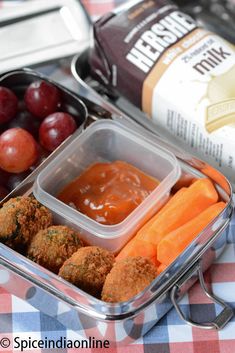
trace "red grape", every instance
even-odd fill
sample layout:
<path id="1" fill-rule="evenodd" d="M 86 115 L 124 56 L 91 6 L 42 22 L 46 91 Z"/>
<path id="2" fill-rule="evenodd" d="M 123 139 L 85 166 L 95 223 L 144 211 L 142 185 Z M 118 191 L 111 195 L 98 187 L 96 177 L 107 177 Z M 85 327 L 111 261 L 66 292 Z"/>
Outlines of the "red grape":
<path id="1" fill-rule="evenodd" d="M 66 113 L 61 112 L 57 112 L 52 114 L 45 118 L 40 127 L 39 132 L 39 139 L 42 146 L 49 151 L 53 151 L 70 135 L 76 130 L 77 126 L 75 121 L 73 117 Z"/>
<path id="2" fill-rule="evenodd" d="M 16 115 L 15 119 L 14 119 L 9 123 L 8 128 L 13 128 L 18 127 L 22 128 L 26 130 L 30 133 L 36 138 L 38 137 L 38 132 L 40 123 L 32 114 L 27 111 L 21 111 Z"/>
<path id="3" fill-rule="evenodd" d="M 32 135 L 25 130 L 21 128 L 13 128 L 5 131 L 0 137 L 0 167 L 4 170 L 11 173 L 20 173 L 25 171 L 35 163 L 38 157 L 38 147 L 36 142 Z"/>
<path id="4" fill-rule="evenodd" d="M 42 163 L 45 161 L 50 154 L 50 152 L 45 149 L 39 144 L 38 145 L 38 154 L 39 156 L 35 164 L 30 168 L 30 172 L 31 172 L 35 169 Z"/>
<path id="5" fill-rule="evenodd" d="M 49 83 L 45 81 L 35 81 L 29 85 L 26 91 L 24 99 L 28 110 L 30 112 L 37 117 L 41 119 L 56 111 L 60 105 L 60 92 L 56 87 Z"/>
<path id="6" fill-rule="evenodd" d="M 18 100 L 16 96 L 10 89 L 3 87 L 0 86 L 0 123 L 4 123 L 12 119 L 13 119 L 17 112 L 18 104 Z"/>

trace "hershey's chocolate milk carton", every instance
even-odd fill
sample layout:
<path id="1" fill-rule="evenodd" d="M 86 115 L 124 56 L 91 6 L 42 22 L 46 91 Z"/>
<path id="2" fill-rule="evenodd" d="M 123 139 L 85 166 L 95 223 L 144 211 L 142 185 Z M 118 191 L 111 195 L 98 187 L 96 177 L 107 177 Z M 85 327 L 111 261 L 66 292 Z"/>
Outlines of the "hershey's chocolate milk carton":
<path id="1" fill-rule="evenodd" d="M 151 119 L 190 147 L 193 153 L 198 155 L 222 171 L 235 185 L 235 50 L 233 46 L 217 35 L 197 26 L 193 19 L 179 10 L 174 4 L 166 0 L 155 0 L 140 1 L 128 1 L 128 6 L 115 12 L 108 14 L 96 22 L 94 29 L 94 46 L 91 52 L 90 62 L 93 74 L 106 85 L 120 93 L 145 112 Z"/>

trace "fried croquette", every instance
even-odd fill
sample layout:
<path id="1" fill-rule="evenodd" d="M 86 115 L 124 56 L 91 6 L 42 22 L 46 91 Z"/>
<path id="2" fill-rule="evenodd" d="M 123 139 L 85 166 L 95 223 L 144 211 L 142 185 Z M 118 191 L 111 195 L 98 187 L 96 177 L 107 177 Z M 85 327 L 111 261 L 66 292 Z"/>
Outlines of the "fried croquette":
<path id="1" fill-rule="evenodd" d="M 110 271 L 113 265 L 114 261 L 114 255 L 107 250 L 96 246 L 89 246 L 81 248 L 73 254 L 71 258 L 65 261 L 59 272 L 59 276 L 72 283 L 83 290 L 92 295 L 97 297 L 101 297 L 100 296 L 105 279 L 107 275 Z"/>
<path id="2" fill-rule="evenodd" d="M 157 274 L 156 268 L 148 258 L 140 257 L 133 257 L 127 258 L 116 263 L 113 267 L 111 271 L 107 276 L 104 284 L 101 297 L 103 301 L 113 303 L 126 301 L 130 299 L 139 293 L 144 289 L 156 278 Z"/>
<path id="3" fill-rule="evenodd" d="M 46 228 L 52 224 L 52 215 L 50 211 L 45 207 L 38 202 L 35 198 L 23 196 L 21 197 L 12 198 L 5 203 L 0 210 L 0 242 L 2 242 L 9 246 L 19 250 L 25 249 L 29 244 L 33 236 L 40 230 Z"/>
<path id="4" fill-rule="evenodd" d="M 32 260 L 50 270 L 55 273 L 58 273 L 59 269 L 67 259 L 71 257 L 73 253 L 77 251 L 83 244 L 79 237 L 78 233 L 66 226 L 59 225 L 57 226 L 52 226 L 46 229 L 40 231 L 34 236 L 28 249 L 28 257 Z"/>

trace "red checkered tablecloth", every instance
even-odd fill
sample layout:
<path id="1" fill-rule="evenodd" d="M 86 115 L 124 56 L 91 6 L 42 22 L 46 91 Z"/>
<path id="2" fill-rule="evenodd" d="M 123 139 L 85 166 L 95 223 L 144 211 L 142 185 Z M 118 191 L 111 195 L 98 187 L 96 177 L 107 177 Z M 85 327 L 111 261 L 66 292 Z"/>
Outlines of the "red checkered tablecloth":
<path id="1" fill-rule="evenodd" d="M 64 353 L 86 352 L 89 353 L 103 352 L 116 353 L 209 353 L 235 353 L 235 318 L 222 330 L 218 332 L 214 331 L 205 331 L 190 327 L 181 320 L 173 308 L 152 330 L 142 338 L 130 345 L 125 347 L 118 347 L 110 349 L 97 350 L 83 349 L 54 349 L 53 352 Z M 61 336 L 73 340 L 80 340 L 83 338 L 74 331 L 68 329 L 56 320 L 39 311 L 26 302 L 21 300 L 2 289 L 1 284 L 5 280 L 0 270 L 0 343 L 3 343 L 0 353 L 6 353 L 19 352 L 19 349 L 9 348 L 3 348 L 7 338 L 13 341 L 14 338 L 18 337 L 22 340 L 45 339 L 58 340 Z M 207 283 L 212 283 L 211 287 L 215 294 L 221 297 L 235 309 L 235 214 L 230 227 L 227 247 L 222 255 L 211 267 L 205 276 Z M 181 306 L 182 310 L 187 309 L 197 321 L 204 321 L 215 316 L 218 312 L 218 308 L 209 302 L 202 294 L 198 284 L 195 284 L 181 302 Z M 83 3 L 87 9 L 94 18 L 125 1 L 121 0 L 110 1 L 84 0 Z M 55 65 L 39 68 L 54 79 L 76 90 L 76 84 L 67 71 Z M 23 351 L 27 353 L 48 353 L 53 351 L 46 349 L 29 349 Z M 8 1 L 7 4 L 12 6 L 13 1 Z M 5 2 L 0 2 L 1 6 L 5 5 Z"/>

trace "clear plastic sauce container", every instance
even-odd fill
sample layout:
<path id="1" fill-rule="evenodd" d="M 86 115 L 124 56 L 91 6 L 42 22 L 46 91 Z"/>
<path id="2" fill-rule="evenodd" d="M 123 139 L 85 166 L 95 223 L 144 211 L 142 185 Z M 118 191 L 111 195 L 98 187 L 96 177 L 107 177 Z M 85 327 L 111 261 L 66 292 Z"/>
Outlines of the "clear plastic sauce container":
<path id="1" fill-rule="evenodd" d="M 121 249 L 124 245 L 138 230 L 142 226 L 150 219 L 169 198 L 170 190 L 179 178 L 181 173 L 180 167 L 176 158 L 173 154 L 160 146 L 156 143 L 149 143 L 146 137 L 115 121 L 100 120 L 94 123 L 81 134 L 54 159 L 44 169 L 38 176 L 34 185 L 34 194 L 37 199 L 51 210 L 56 216 L 56 222 L 69 224 L 81 232 L 83 239 L 88 243 L 95 245 L 101 246 L 111 251 L 116 252 Z M 61 190 L 93 164 L 99 162 L 112 162 L 117 160 L 125 162 L 137 168 L 148 175 L 157 179 L 160 183 L 139 206 L 134 209 L 122 222 L 112 225 L 105 225 L 99 223 L 59 200 L 57 197 Z"/>

